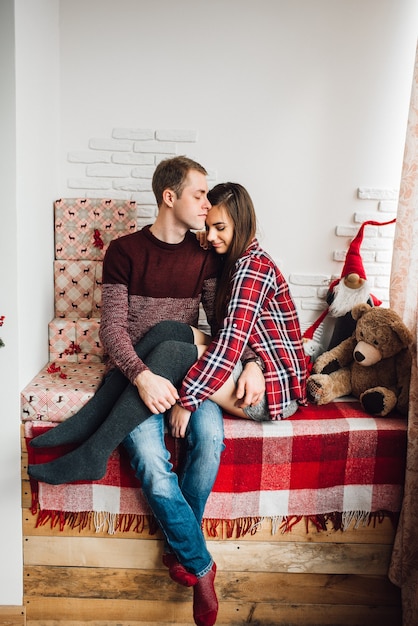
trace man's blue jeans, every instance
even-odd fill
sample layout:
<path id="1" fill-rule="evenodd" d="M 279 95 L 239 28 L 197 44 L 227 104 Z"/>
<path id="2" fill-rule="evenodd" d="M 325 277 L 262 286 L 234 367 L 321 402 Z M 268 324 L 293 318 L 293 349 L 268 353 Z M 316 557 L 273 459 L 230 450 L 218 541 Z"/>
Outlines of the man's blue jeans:
<path id="1" fill-rule="evenodd" d="M 185 462 L 180 477 L 173 472 L 169 453 L 164 443 L 165 416 L 161 414 L 150 417 L 131 432 L 124 440 L 124 444 L 129 454 L 134 471 L 142 486 L 143 492 L 160 526 L 171 549 L 185 568 L 199 577 L 204 575 L 212 568 L 213 560 L 207 549 L 201 526 L 204 509 L 218 472 L 221 453 L 225 447 L 223 442 L 224 436 L 222 410 L 210 400 L 206 400 L 192 415 L 186 433 L 187 449 Z"/>

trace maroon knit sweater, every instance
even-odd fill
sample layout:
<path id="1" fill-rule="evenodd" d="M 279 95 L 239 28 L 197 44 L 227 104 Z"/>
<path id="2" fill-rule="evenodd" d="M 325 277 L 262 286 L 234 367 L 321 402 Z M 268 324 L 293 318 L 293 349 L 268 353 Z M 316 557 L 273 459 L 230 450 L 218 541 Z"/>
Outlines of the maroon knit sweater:
<path id="1" fill-rule="evenodd" d="M 100 338 L 110 365 L 117 365 L 132 383 L 137 375 L 146 368 L 133 349 L 133 345 L 153 326 L 160 321 L 168 319 L 181 321 L 194 326 L 198 325 L 199 306 L 202 302 L 210 325 L 213 325 L 213 306 L 217 277 L 220 266 L 220 259 L 216 254 L 202 249 L 193 233 L 188 232 L 180 244 L 168 244 L 155 238 L 146 225 L 142 230 L 112 241 L 105 255 L 103 269 L 103 293 Z"/>

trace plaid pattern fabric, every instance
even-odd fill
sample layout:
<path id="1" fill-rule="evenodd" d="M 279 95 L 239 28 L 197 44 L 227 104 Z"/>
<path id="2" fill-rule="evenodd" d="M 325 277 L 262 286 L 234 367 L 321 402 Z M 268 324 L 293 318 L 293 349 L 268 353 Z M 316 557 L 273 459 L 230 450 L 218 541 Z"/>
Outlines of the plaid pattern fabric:
<path id="1" fill-rule="evenodd" d="M 261 359 L 265 366 L 266 393 L 270 417 L 274 420 L 281 419 L 284 410 L 292 400 L 298 400 L 302 404 L 306 403 L 305 379 L 306 375 L 306 361 L 297 312 L 286 281 L 280 271 L 267 253 L 261 249 L 255 238 L 243 255 L 238 259 L 231 281 L 231 291 L 225 319 L 219 331 L 202 357 L 189 371 L 180 390 L 180 402 L 186 408 L 194 412 L 202 401 L 209 397 L 225 383 L 248 345 Z"/>
<path id="2" fill-rule="evenodd" d="M 261 423 L 225 417 L 225 438 L 226 448 L 223 453 L 219 473 L 206 507 L 204 517 L 208 520 L 259 520 L 267 517 L 272 520 L 305 517 L 314 518 L 322 515 L 340 513 L 348 519 L 365 517 L 376 512 L 396 513 L 400 511 L 403 489 L 406 452 L 406 421 L 397 417 L 375 418 L 364 414 L 358 402 L 336 402 L 322 407 L 312 406 L 302 407 L 293 417 L 286 420 Z M 54 486 L 45 484 L 33 485 L 36 505 L 44 512 L 57 511 L 67 513 L 93 512 L 121 517 L 132 515 L 147 516 L 151 514 L 125 453 L 122 449 L 113 453 L 109 461 L 107 475 L 101 480 L 93 483 L 78 483 Z M 33 449 L 29 447 L 29 463 L 39 463 L 54 458 L 65 451 Z M 182 456 L 182 443 L 166 436 L 175 469 Z M 49 425 L 31 422 L 26 424 L 26 436 L 30 438 L 41 433 Z"/>

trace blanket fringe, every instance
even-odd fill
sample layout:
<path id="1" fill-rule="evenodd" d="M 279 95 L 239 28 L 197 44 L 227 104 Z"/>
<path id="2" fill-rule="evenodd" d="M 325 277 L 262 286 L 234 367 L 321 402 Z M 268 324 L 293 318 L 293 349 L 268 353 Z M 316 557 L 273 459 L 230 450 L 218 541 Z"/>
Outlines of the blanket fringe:
<path id="1" fill-rule="evenodd" d="M 369 524 L 370 518 L 370 513 L 366 511 L 354 511 L 350 512 L 346 512 L 342 514 L 342 529 L 347 530 L 354 521 L 354 529 L 358 529 L 360 525 L 365 526 Z"/>
<path id="2" fill-rule="evenodd" d="M 94 526 L 97 533 L 102 532 L 107 529 L 108 534 L 112 535 L 116 533 L 117 515 L 118 514 L 106 512 L 94 512 Z"/>
<path id="3" fill-rule="evenodd" d="M 154 535 L 158 529 L 158 525 L 155 519 L 152 515 L 120 514 L 115 514 L 107 512 L 95 512 L 91 511 L 79 512 L 70 512 L 50 510 L 37 510 L 36 528 L 49 525 L 51 529 L 57 528 L 61 531 L 68 529 L 72 530 L 77 529 L 80 531 L 94 529 L 96 533 L 105 533 L 112 535 L 118 533 L 133 532 L 141 534 L 148 530 L 148 535 Z M 36 515 L 36 510 L 31 512 Z"/>
<path id="4" fill-rule="evenodd" d="M 209 537 L 218 538 L 239 538 L 249 534 L 254 535 L 260 526 L 264 518 L 260 517 L 245 517 L 230 520 L 226 520 L 205 518 L 202 523 L 202 527 Z"/>
<path id="5" fill-rule="evenodd" d="M 49 523 L 50 527 L 53 529 L 58 527 L 60 531 L 64 531 L 66 527 L 73 530 L 78 528 L 80 532 L 85 529 L 91 529 L 91 521 L 93 516 L 93 512 L 69 512 L 46 510 L 42 510 L 38 512 L 36 524 L 36 528 L 47 525 Z"/>
<path id="6" fill-rule="evenodd" d="M 306 533 L 312 523 L 318 532 L 329 530 L 345 532 L 354 522 L 354 530 L 361 526 L 376 525 L 383 522 L 388 517 L 396 528 L 400 514 L 382 510 L 376 512 L 356 511 L 343 513 L 339 512 L 309 516 L 283 516 L 261 517 L 247 517 L 230 520 L 205 518 L 202 523 L 202 528 L 210 538 L 234 538 L 238 539 L 247 535 L 255 535 L 266 520 L 270 523 L 272 535 L 290 533 L 296 525 L 303 521 Z M 156 534 L 159 527 L 153 515 L 125 514 L 86 511 L 82 512 L 69 512 L 50 510 L 32 510 L 33 515 L 37 514 L 36 528 L 49 525 L 51 529 L 58 528 L 61 532 L 66 529 L 83 531 L 94 529 L 96 533 L 106 533 L 112 535 L 119 533 L 133 532 L 139 534 L 147 533 L 152 536 Z"/>

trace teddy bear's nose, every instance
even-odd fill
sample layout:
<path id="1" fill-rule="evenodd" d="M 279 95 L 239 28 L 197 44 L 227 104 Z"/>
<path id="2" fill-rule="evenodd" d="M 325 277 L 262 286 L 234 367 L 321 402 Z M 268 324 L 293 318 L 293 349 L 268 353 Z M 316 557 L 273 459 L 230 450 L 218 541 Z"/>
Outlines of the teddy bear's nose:
<path id="1" fill-rule="evenodd" d="M 354 352 L 354 357 L 356 361 L 360 363 L 361 362 L 365 359 L 365 357 L 361 352 L 357 351 Z"/>

